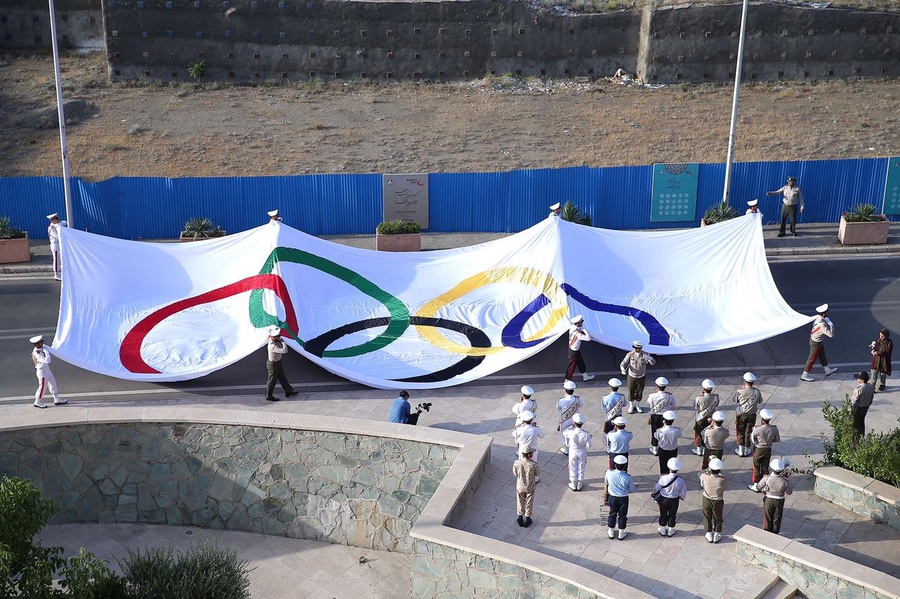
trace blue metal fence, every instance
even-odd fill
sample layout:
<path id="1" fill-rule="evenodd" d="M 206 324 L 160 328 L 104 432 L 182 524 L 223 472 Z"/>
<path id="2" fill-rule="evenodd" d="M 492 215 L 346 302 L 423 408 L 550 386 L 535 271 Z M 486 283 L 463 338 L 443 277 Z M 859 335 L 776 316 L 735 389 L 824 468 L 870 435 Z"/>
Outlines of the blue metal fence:
<path id="1" fill-rule="evenodd" d="M 223 178 L 180 178 L 119 177 L 100 182 L 72 180 L 75 225 L 80 229 L 125 239 L 176 238 L 187 218 L 206 216 L 231 233 L 264 224 L 267 211 L 278 207 L 289 225 L 315 235 L 372 233 L 382 214 L 381 174 L 333 174 L 265 177 Z M 527 228 L 546 215 L 549 203 L 570 200 L 591 215 L 595 226 L 614 229 L 680 228 L 697 225 L 705 209 L 721 200 L 725 169 L 723 164 L 702 164 L 699 168 L 698 201 L 696 219 L 681 223 L 650 223 L 651 166 L 626 167 L 542 169 L 484 173 L 442 173 L 429 175 L 431 232 L 514 232 Z M 765 198 L 765 191 L 780 188 L 789 175 L 797 176 L 806 200 L 805 222 L 837 222 L 842 211 L 859 202 L 870 202 L 881 208 L 888 160 L 878 159 L 743 163 L 734 164 L 730 202 L 742 212 L 747 199 L 759 198 L 767 221 L 780 219 L 780 201 L 778 197 Z M 0 215 L 10 216 L 15 226 L 29 231 L 32 238 L 46 238 L 46 214 L 64 211 L 62 178 L 46 177 L 0 178 Z"/>

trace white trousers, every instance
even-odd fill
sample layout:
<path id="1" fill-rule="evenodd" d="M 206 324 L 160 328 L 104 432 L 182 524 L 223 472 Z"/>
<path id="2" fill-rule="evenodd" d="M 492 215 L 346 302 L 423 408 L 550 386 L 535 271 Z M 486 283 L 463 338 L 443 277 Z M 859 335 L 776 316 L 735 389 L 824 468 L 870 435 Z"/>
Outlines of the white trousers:
<path id="1" fill-rule="evenodd" d="M 582 482 L 584 479 L 587 454 L 587 450 L 573 450 L 570 446 L 569 457 L 569 479 L 573 482 Z"/>
<path id="2" fill-rule="evenodd" d="M 38 387 L 35 394 L 35 402 L 39 402 L 42 398 L 46 389 L 53 397 L 56 402 L 59 398 L 55 378 L 49 367 L 44 368 L 36 369 L 36 376 L 38 380 Z"/>
<path id="3" fill-rule="evenodd" d="M 59 245 L 54 243 L 50 244 L 52 258 L 53 262 L 53 271 L 55 276 L 61 274 L 61 267 L 59 251 Z"/>

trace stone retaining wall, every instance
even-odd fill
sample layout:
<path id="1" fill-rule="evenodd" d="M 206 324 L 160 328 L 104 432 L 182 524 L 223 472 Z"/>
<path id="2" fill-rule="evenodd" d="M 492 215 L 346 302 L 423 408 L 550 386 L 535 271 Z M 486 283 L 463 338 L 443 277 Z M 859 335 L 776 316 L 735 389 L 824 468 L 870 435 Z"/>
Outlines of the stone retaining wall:
<path id="1" fill-rule="evenodd" d="M 814 492 L 818 496 L 846 509 L 896 529 L 900 530 L 900 489 L 871 478 L 865 477 L 840 467 L 830 466 L 819 468 L 815 472 L 816 479 Z"/>
<path id="2" fill-rule="evenodd" d="M 801 543 L 745 524 L 734 536 L 737 546 L 737 556 L 750 564 L 775 573 L 788 584 L 796 587 L 801 594 L 809 599 L 843 599 L 854 597 L 869 599 L 900 599 L 900 581 L 884 573 Z"/>

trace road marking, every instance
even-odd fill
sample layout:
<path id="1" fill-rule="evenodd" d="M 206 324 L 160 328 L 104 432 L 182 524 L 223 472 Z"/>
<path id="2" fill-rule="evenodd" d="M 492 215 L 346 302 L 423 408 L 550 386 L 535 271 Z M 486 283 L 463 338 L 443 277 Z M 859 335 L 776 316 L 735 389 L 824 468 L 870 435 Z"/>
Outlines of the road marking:
<path id="1" fill-rule="evenodd" d="M 255 385 L 246 385 L 203 387 L 179 389 L 165 388 L 153 388 L 142 390 L 127 390 L 69 393 L 61 394 L 65 399 L 88 398 L 101 398 L 149 395 L 193 395 L 201 393 L 247 391 L 259 392 L 265 388 L 262 383 Z M 795 365 L 735 367 L 678 368 L 677 373 L 701 373 L 705 376 L 721 373 L 728 373 L 739 378 L 743 372 L 751 371 L 756 373 L 774 370 L 779 371 L 800 371 L 806 364 Z M 501 383 L 543 380 L 558 380 L 562 385 L 562 375 L 558 373 L 550 374 L 528 374 L 492 375 L 476 380 Z M 327 381 L 315 383 L 296 383 L 292 386 L 296 389 L 310 389 L 343 387 L 356 384 L 352 381 Z M 859 363 L 834 363 L 838 368 L 851 369 L 831 376 L 829 380 L 840 380 L 841 375 L 854 374 L 853 368 L 859 368 Z M 17 403 L 25 400 L 33 401 L 33 395 L 0 397 L 0 404 L 9 403 Z M 594 372 L 599 377 L 621 376 L 621 372 L 609 370 Z M 591 390 L 602 390 L 607 386 L 600 380 Z M 825 380 L 824 373 L 814 373 L 816 381 Z M 699 381 L 695 384 L 699 389 Z"/>

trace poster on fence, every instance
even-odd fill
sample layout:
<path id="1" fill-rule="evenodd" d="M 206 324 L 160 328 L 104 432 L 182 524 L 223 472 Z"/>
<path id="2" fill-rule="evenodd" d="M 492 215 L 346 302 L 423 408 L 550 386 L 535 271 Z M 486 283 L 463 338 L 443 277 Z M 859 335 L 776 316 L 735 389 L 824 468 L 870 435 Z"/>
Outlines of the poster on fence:
<path id="1" fill-rule="evenodd" d="M 900 156 L 890 157 L 888 163 L 883 202 L 883 214 L 888 215 L 896 215 L 900 214 Z"/>
<path id="2" fill-rule="evenodd" d="M 696 217 L 696 210 L 699 166 L 696 162 L 687 164 L 653 164 L 653 171 L 650 222 L 675 222 L 694 221 Z"/>
<path id="3" fill-rule="evenodd" d="M 417 222 L 422 229 L 427 229 L 429 225 L 429 197 L 428 174 L 384 174 L 382 179 L 383 199 L 383 221 L 400 220 L 409 220 Z"/>

